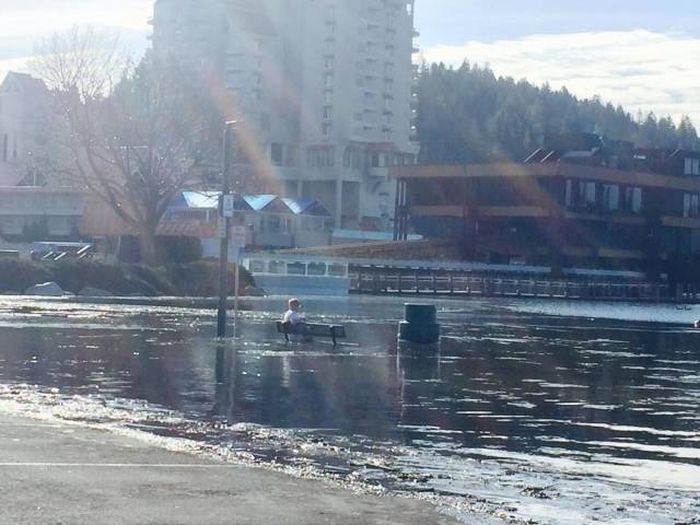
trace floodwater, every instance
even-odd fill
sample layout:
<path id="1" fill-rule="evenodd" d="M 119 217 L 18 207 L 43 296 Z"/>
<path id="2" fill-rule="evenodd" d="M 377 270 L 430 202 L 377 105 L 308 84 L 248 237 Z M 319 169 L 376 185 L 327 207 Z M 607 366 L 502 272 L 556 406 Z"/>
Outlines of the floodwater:
<path id="1" fill-rule="evenodd" d="M 582 524 L 587 523 L 676 525 L 700 523 L 700 333 L 686 328 L 687 321 L 700 313 L 667 307 L 495 301 L 437 301 L 444 333 L 439 351 L 397 350 L 396 325 L 404 310 L 399 298 L 308 299 L 307 317 L 347 325 L 348 343 L 335 348 L 328 344 L 286 346 L 275 333 L 273 323 L 283 308 L 282 298 L 245 300 L 237 340 L 220 345 L 212 340 L 215 318 L 213 311 L 162 306 L 96 305 L 23 298 L 0 298 L 0 410 L 89 423 L 164 443 L 188 444 L 188 450 L 285 470 L 295 475 L 325 477 L 348 486 L 427 498 L 474 523 Z"/>

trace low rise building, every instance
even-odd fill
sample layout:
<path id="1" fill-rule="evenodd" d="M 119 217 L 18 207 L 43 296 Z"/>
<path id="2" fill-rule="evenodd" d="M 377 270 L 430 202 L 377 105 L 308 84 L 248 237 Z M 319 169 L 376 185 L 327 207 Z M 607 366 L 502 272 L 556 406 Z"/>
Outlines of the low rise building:
<path id="1" fill-rule="evenodd" d="M 0 187 L 0 238 L 6 242 L 19 243 L 27 243 L 35 241 L 62 240 L 77 240 L 80 236 L 79 229 L 84 207 L 84 196 L 82 192 L 76 190 L 33 187 Z"/>
<path id="2" fill-rule="evenodd" d="M 254 249 L 288 248 L 327 245 L 330 241 L 332 217 L 328 210 L 316 200 L 283 198 L 276 195 L 247 195 L 236 198 L 233 224 L 246 227 L 248 234 L 248 245 Z M 220 192 L 209 192 L 182 191 L 175 199 L 161 222 L 159 230 L 162 235 L 190 236 L 192 232 L 196 232 L 198 237 L 203 240 L 205 255 L 218 251 L 218 212 Z"/>
<path id="3" fill-rule="evenodd" d="M 550 139 L 548 146 L 537 150 L 522 163 L 497 163 L 459 166 L 409 166 L 392 168 L 392 176 L 398 181 L 396 239 L 405 239 L 411 229 L 432 239 L 452 239 L 461 246 L 464 258 L 490 263 L 547 265 L 556 270 L 564 267 L 639 271 L 657 277 L 670 260 L 700 251 L 700 153 L 680 150 L 668 151 L 635 149 L 631 144 L 611 141 L 592 135 Z"/>
<path id="4" fill-rule="evenodd" d="M 51 134 L 56 122 L 52 117 L 51 106 L 51 95 L 44 82 L 27 74 L 9 72 L 0 86 L 0 186 L 42 186 L 47 184 L 49 180 L 48 169 L 50 157 L 55 154 L 55 138 Z"/>

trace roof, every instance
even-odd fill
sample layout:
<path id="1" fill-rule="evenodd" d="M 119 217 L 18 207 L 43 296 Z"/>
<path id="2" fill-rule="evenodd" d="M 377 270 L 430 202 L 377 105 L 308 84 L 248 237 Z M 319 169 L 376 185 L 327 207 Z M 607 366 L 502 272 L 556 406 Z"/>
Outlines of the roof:
<path id="1" fill-rule="evenodd" d="M 596 148 L 592 150 L 578 150 L 566 152 L 562 157 L 563 159 L 572 158 L 590 158 L 595 156 L 600 153 L 600 149 Z"/>
<path id="2" fill-rule="evenodd" d="M 287 198 L 283 200 L 285 203 L 295 215 L 306 215 L 324 217 L 330 217 L 331 215 L 328 211 L 319 201 L 310 198 L 300 199 L 291 199 Z"/>
<path id="3" fill-rule="evenodd" d="M 235 205 L 236 211 L 247 211 L 289 214 L 323 217 L 330 217 L 331 215 L 325 207 L 317 200 L 310 198 L 293 199 L 280 197 L 273 194 L 263 194 L 259 195 L 246 195 L 238 198 Z M 173 201 L 170 207 L 172 209 L 213 210 L 218 208 L 221 192 L 209 191 L 182 191 Z"/>
<path id="4" fill-rule="evenodd" d="M 333 239 L 354 240 L 368 242 L 372 241 L 381 242 L 389 242 L 394 240 L 392 232 L 367 231 L 340 229 L 335 229 L 332 234 Z M 410 234 L 408 240 L 411 241 L 416 241 L 424 239 L 422 235 Z"/>
<path id="5" fill-rule="evenodd" d="M 700 192 L 700 177 L 674 177 L 653 173 L 629 170 L 622 170 L 574 163 L 560 162 L 528 164 L 510 163 L 498 163 L 462 165 L 423 165 L 397 166 L 389 169 L 390 178 L 404 180 L 416 179 L 421 180 L 487 178 L 530 178 L 563 177 L 616 184 L 632 184 L 643 187 L 657 187 L 695 192 Z"/>
<path id="6" fill-rule="evenodd" d="M 220 192 L 205 192 L 183 191 L 174 200 L 170 207 L 175 208 L 208 209 L 217 208 L 220 194 Z"/>
<path id="7" fill-rule="evenodd" d="M 17 88 L 19 92 L 38 95 L 47 95 L 49 91 L 43 80 L 33 77 L 28 74 L 11 71 L 6 74 L 4 81 L 0 85 L 0 93 L 7 92 L 13 87 Z"/>
<path id="8" fill-rule="evenodd" d="M 279 197 L 275 195 L 265 194 L 267 195 L 252 195 L 244 196 L 243 199 L 250 207 L 254 211 L 261 211 L 271 206 Z"/>
<path id="9" fill-rule="evenodd" d="M 696 151 L 683 149 L 680 148 L 670 153 L 669 158 L 677 158 L 681 157 L 684 158 L 688 157 L 693 158 L 700 158 L 700 152 Z"/>

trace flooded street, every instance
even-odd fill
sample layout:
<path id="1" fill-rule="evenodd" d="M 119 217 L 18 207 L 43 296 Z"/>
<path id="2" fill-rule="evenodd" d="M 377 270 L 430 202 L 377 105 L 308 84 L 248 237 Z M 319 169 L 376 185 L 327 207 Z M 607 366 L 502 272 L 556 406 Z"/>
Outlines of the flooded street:
<path id="1" fill-rule="evenodd" d="M 98 305 L 10 298 L 0 298 L 0 407 L 2 411 L 83 422 L 161 442 L 234 461 L 255 462 L 304 476 L 326 477 L 355 488 L 389 491 L 434 500 L 473 523 L 579 524 L 584 523 L 677 525 L 700 522 L 700 335 L 680 325 L 697 313 L 666 307 L 657 315 L 665 324 L 651 324 L 648 308 L 640 314 L 638 307 L 595 305 L 571 305 L 539 302 L 437 301 L 444 335 L 439 353 L 420 354 L 396 350 L 396 324 L 403 315 L 403 299 L 350 298 L 308 300 L 306 306 L 308 318 L 346 325 L 349 343 L 335 348 L 328 344 L 286 346 L 273 329 L 283 307 L 283 298 L 245 300 L 238 339 L 219 345 L 212 340 L 216 312 L 164 306 Z"/>

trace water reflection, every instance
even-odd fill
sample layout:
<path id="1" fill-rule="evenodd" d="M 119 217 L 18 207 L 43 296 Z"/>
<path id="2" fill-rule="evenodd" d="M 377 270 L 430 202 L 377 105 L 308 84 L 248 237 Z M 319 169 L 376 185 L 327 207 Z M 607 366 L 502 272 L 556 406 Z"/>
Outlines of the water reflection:
<path id="1" fill-rule="evenodd" d="M 696 349 L 697 335 L 668 326 L 556 318 L 535 314 L 518 314 L 487 303 L 441 303 L 441 317 L 446 335 L 438 351 L 410 351 L 396 347 L 396 322 L 402 315 L 400 302 L 327 302 L 310 313 L 347 324 L 351 345 L 334 348 L 326 344 L 287 346 L 280 342 L 270 321 L 276 317 L 275 302 L 248 303 L 236 342 L 214 344 L 209 337 L 214 320 L 207 313 L 127 309 L 87 325 L 79 310 L 58 322 L 59 311 L 52 309 L 42 317 L 4 316 L 0 334 L 0 382 L 27 383 L 72 394 L 141 400 L 181 413 L 186 420 L 200 423 L 197 433 L 188 428 L 187 435 L 294 464 L 306 455 L 318 467 L 361 476 L 368 480 L 404 490 L 428 490 L 448 494 L 478 494 L 488 482 L 490 491 L 507 500 L 521 491 L 532 471 L 565 494 L 567 475 L 626 483 L 631 478 L 642 487 L 697 490 L 700 477 L 700 360 Z M 671 497 L 666 494 L 647 509 L 662 515 L 674 508 L 695 512 L 682 493 Z M 240 430 L 241 422 L 286 432 L 264 434 Z M 582 498 L 581 485 L 570 479 L 569 498 Z M 596 505 L 595 488 L 584 505 Z M 160 431 L 177 434 L 177 427 Z M 658 476 L 661 469 L 673 475 Z"/>

